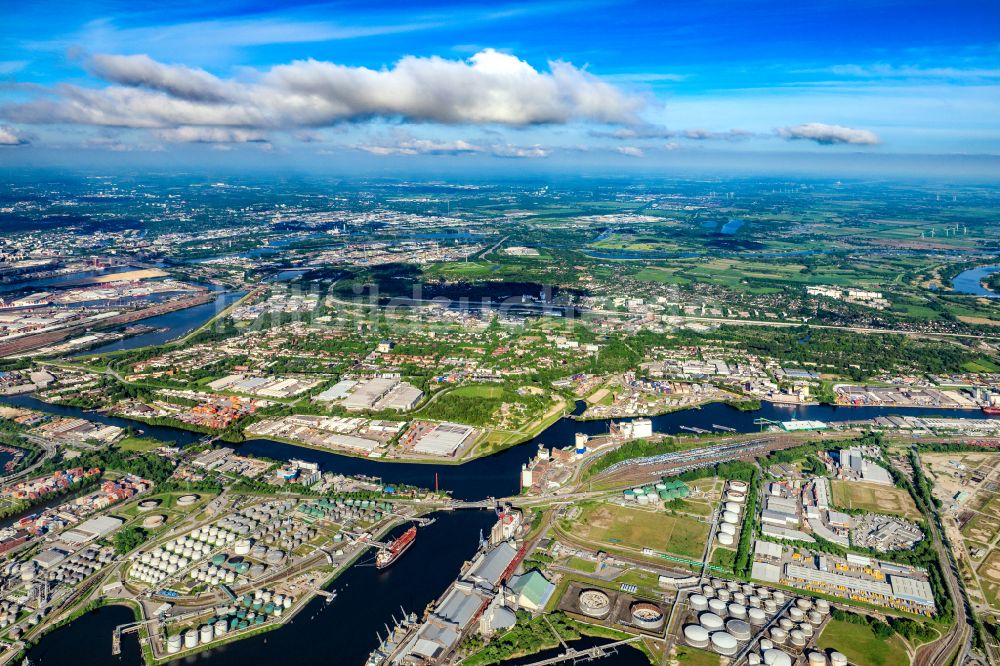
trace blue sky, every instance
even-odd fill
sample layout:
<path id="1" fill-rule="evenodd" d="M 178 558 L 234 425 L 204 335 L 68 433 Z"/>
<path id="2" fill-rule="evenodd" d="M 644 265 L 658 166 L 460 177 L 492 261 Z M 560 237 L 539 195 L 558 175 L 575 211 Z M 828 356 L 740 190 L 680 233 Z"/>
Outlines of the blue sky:
<path id="1" fill-rule="evenodd" d="M 85 153 L 111 154 L 124 161 L 244 160 L 248 153 L 261 162 L 314 164 L 337 163 L 532 162 L 654 165 L 706 154 L 759 153 L 774 161 L 784 154 L 993 155 L 1000 153 L 1000 2 L 737 1 L 721 2 L 319 2 L 158 2 L 60 2 L 40 0 L 7 5 L 0 51 L 0 158 L 39 164 Z"/>

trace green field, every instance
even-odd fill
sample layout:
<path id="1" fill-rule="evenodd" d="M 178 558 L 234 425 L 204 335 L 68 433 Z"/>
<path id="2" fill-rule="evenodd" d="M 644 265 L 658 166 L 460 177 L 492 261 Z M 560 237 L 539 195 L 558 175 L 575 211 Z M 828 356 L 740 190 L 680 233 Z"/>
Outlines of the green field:
<path id="1" fill-rule="evenodd" d="M 713 653 L 704 650 L 700 650 L 689 646 L 679 645 L 676 651 L 676 657 L 678 662 L 685 666 L 718 666 L 720 662 L 720 657 Z"/>
<path id="2" fill-rule="evenodd" d="M 880 485 L 867 484 L 855 481 L 831 480 L 833 505 L 843 508 L 863 510 L 876 513 L 889 514 L 919 520 L 921 516 L 908 492 L 902 489 Z"/>
<path id="3" fill-rule="evenodd" d="M 684 516 L 671 516 L 659 511 L 634 509 L 611 504 L 585 506 L 580 516 L 574 523 L 574 535 L 589 541 L 641 551 L 646 548 L 691 558 L 699 558 L 703 553 L 709 530 L 706 524 Z"/>
<path id="4" fill-rule="evenodd" d="M 817 644 L 818 648 L 836 650 L 844 654 L 852 664 L 859 666 L 897 666 L 909 663 L 909 659 L 897 636 L 887 641 L 877 637 L 868 625 L 855 624 L 838 620 L 831 620 L 818 639 Z"/>

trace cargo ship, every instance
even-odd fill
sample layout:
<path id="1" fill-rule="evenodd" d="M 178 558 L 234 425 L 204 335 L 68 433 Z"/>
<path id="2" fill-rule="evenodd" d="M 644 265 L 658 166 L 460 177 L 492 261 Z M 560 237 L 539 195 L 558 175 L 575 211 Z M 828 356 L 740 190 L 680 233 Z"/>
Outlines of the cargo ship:
<path id="1" fill-rule="evenodd" d="M 1000 415 L 1000 406 L 989 406 L 981 408 L 985 414 L 992 415 Z"/>
<path id="2" fill-rule="evenodd" d="M 377 569 L 383 569 L 389 566 L 393 563 L 412 545 L 415 540 L 417 532 L 416 527 L 411 527 L 386 548 L 380 550 L 376 558 L 375 564 Z"/>

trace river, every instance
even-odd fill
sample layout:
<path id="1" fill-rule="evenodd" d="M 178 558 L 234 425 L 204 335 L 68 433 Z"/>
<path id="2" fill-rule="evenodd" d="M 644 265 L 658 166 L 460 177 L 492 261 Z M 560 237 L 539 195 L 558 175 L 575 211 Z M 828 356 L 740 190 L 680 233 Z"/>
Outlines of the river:
<path id="1" fill-rule="evenodd" d="M 982 266 L 964 271 L 956 276 L 952 281 L 952 289 L 955 293 L 979 296 L 993 298 L 1000 298 L 1000 293 L 992 291 L 984 287 L 983 281 L 994 273 L 1000 272 L 1000 266 Z"/>
<path id="2" fill-rule="evenodd" d="M 427 604 L 438 597 L 455 577 L 462 563 L 474 553 L 480 530 L 487 531 L 495 519 L 492 512 L 455 511 L 438 513 L 436 523 L 422 529 L 414 547 L 390 569 L 379 573 L 365 557 L 332 584 L 339 597 L 328 605 L 317 597 L 285 628 L 173 663 L 219 666 L 280 661 L 293 656 L 296 664 L 340 664 L 360 666 L 377 643 L 375 636 L 401 607 L 420 614 Z M 534 455 L 538 445 L 565 446 L 572 443 L 574 432 L 607 433 L 609 421 L 579 422 L 567 417 L 558 421 L 528 443 L 461 465 L 391 463 L 348 457 L 267 440 L 252 440 L 237 446 L 240 452 L 285 460 L 297 458 L 319 462 L 326 471 L 382 476 L 389 482 L 431 486 L 437 473 L 441 486 L 463 500 L 507 496 L 518 492 L 520 465 Z M 88 615 L 46 637 L 29 655 L 40 666 L 67 664 L 82 666 L 113 664 L 138 666 L 142 659 L 134 636 L 123 640 L 123 654 L 116 659 L 109 654 L 113 626 L 131 620 L 131 611 L 111 607 Z M 984 418 L 979 411 L 815 406 L 788 408 L 765 403 L 761 410 L 745 413 L 718 402 L 699 409 L 653 417 L 655 432 L 679 433 L 681 424 L 709 429 L 715 423 L 746 432 L 755 431 L 754 418 L 839 420 L 864 419 L 886 414 L 928 414 Z M 121 425 L 130 421 L 97 415 L 73 408 L 46 405 L 29 396 L 15 396 L 7 401 L 66 415 L 76 415 Z M 631 648 L 598 662 L 607 666 L 641 666 L 646 658 Z M 154 428 L 137 424 L 152 435 L 186 443 L 199 436 L 170 428 Z M 583 639 L 581 646 L 593 645 L 596 639 Z"/>

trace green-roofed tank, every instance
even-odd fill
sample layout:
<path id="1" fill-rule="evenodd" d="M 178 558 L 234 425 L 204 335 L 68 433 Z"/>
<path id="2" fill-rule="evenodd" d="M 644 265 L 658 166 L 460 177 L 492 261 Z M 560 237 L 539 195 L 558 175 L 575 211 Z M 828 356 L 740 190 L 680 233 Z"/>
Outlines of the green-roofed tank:
<path id="1" fill-rule="evenodd" d="M 268 602 L 264 607 L 264 612 L 269 615 L 273 613 L 274 611 L 274 605 L 272 602 Z"/>
<path id="2" fill-rule="evenodd" d="M 220 553 L 212 557 L 211 562 L 214 566 L 221 566 L 225 563 L 227 559 L 225 554 Z"/>
<path id="3" fill-rule="evenodd" d="M 243 630 L 248 628 L 249 627 L 249 623 L 245 620 L 239 623 L 238 628 L 239 630 Z"/>
<path id="4" fill-rule="evenodd" d="M 625 497 L 630 498 L 634 498 L 636 495 L 635 491 L 630 489 L 626 489 L 623 493 Z"/>

